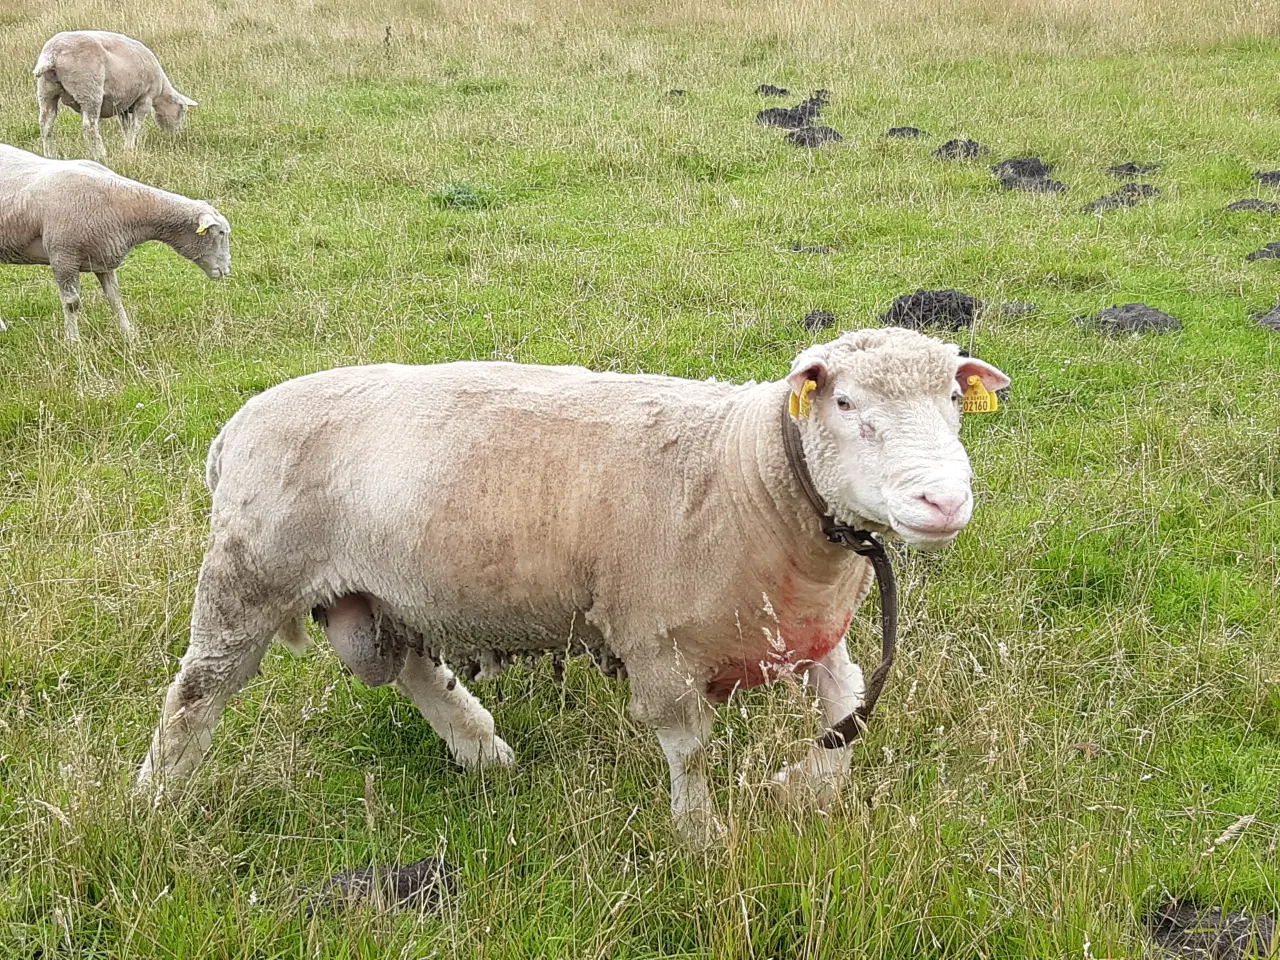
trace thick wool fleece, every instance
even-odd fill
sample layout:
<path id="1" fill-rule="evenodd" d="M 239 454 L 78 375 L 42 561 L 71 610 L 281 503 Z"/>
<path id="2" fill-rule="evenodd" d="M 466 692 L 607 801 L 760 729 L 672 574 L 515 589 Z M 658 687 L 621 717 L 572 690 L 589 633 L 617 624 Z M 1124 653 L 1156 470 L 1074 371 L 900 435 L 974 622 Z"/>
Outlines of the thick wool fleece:
<path id="1" fill-rule="evenodd" d="M 955 345 L 934 340 L 923 335 L 904 337 L 900 328 L 874 328 L 854 332 L 824 345 L 830 367 L 867 390 L 891 401 L 947 394 L 955 380 L 958 349 Z"/>
<path id="2" fill-rule="evenodd" d="M 202 580 L 235 592 L 222 603 L 257 605 L 253 620 L 274 625 L 352 593 L 372 598 L 382 612 L 420 633 L 428 650 L 452 662 L 563 648 L 572 638 L 610 650 L 627 664 L 636 718 L 657 723 L 690 691 L 708 684 L 713 699 L 766 679 L 769 672 L 820 659 L 843 638 L 854 610 L 871 585 L 866 561 L 824 541 L 785 461 L 778 423 L 789 387 L 782 383 L 742 386 L 499 363 L 458 363 L 431 367 L 385 365 L 334 370 L 289 381 L 253 399 L 229 422 L 211 448 L 207 474 L 213 488 L 212 539 Z"/>

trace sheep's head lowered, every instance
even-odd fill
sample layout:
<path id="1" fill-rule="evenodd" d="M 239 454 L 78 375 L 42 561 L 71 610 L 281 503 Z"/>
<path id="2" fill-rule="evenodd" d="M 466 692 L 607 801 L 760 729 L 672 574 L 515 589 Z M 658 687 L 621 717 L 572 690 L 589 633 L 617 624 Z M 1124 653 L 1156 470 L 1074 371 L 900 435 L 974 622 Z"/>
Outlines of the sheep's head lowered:
<path id="1" fill-rule="evenodd" d="M 185 124 L 190 108 L 198 105 L 197 101 L 183 95 L 172 89 L 169 93 L 156 98 L 153 105 L 154 114 L 158 125 L 165 131 L 174 132 L 181 130 Z"/>
<path id="2" fill-rule="evenodd" d="M 175 248 L 184 256 L 196 263 L 212 279 L 221 279 L 229 276 L 231 269 L 230 237 L 231 229 L 229 222 L 210 205 L 202 203 L 200 208 L 174 244 Z"/>
<path id="3" fill-rule="evenodd" d="M 801 395 L 808 380 L 817 384 L 808 391 L 808 415 L 799 421 L 810 471 L 816 487 L 841 522 L 893 532 L 912 545 L 929 549 L 946 545 L 966 526 L 972 514 L 971 467 L 959 436 L 961 397 L 970 377 L 977 376 L 988 392 L 1008 387 L 1010 379 L 988 363 L 959 355 L 958 347 L 900 327 L 855 331 L 828 343 L 808 348 L 797 356 L 787 380 L 794 394 Z"/>

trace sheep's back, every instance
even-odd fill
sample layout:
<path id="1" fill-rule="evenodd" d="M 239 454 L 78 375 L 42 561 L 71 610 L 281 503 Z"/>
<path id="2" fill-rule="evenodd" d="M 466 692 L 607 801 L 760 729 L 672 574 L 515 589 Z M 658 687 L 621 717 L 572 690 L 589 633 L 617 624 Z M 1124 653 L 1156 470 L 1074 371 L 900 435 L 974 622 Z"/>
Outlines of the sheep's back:
<path id="1" fill-rule="evenodd" d="M 424 632 L 440 637 L 463 634 L 511 651 L 562 641 L 575 620 L 582 631 L 599 594 L 668 593 L 689 579 L 672 574 L 691 550 L 690 496 L 696 512 L 717 496 L 716 440 L 727 404 L 746 388 L 670 378 L 591 373 L 583 369 L 504 364 L 463 363 L 423 367 L 388 365 L 334 370 L 289 381 L 249 401 L 224 428 L 208 470 L 215 479 L 213 535 L 238 537 L 261 554 L 258 563 L 304 581 L 307 590 L 371 592 Z"/>

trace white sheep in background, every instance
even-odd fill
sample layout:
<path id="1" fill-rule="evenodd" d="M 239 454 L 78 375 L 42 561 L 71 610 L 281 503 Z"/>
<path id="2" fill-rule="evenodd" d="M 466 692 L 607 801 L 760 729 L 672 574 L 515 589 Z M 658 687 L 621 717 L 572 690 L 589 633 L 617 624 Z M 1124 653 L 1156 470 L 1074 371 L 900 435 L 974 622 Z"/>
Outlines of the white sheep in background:
<path id="1" fill-rule="evenodd" d="M 49 264 L 60 291 L 66 339 L 77 340 L 80 305 L 80 273 L 95 273 L 123 331 L 132 329 L 120 297 L 116 271 L 135 245 L 158 239 L 201 267 L 211 279 L 223 278 L 230 274 L 229 222 L 210 204 L 169 193 L 118 175 L 93 160 L 50 160 L 0 143 L 0 264 Z"/>
<path id="2" fill-rule="evenodd" d="M 206 466 L 212 498 L 211 537 L 196 589 L 189 644 L 138 781 L 188 773 L 200 763 L 225 704 L 255 674 L 273 633 L 297 650 L 306 644 L 302 618 L 312 610 L 344 662 L 370 685 L 397 681 L 462 765 L 510 764 L 514 752 L 495 732 L 493 719 L 445 664 L 491 667 L 513 657 L 565 650 L 591 652 L 608 671 L 626 668 L 632 716 L 654 728 L 670 766 L 673 813 L 687 827 L 715 824 L 703 759 L 716 701 L 787 672 L 807 672 L 831 724 L 860 704 L 865 685 L 843 642 L 854 611 L 870 590 L 873 574 L 866 559 L 827 541 L 785 458 L 781 423 L 789 398 L 813 380 L 812 414 L 798 423 L 814 486 L 841 522 L 890 533 L 924 549 L 944 546 L 968 523 L 972 507 L 969 460 L 959 438 L 961 385 L 976 375 L 990 391 L 1010 383 L 998 369 L 918 332 L 888 328 L 854 332 L 800 353 L 786 380 L 748 386 L 505 363 L 465 362 L 431 366 L 376 365 L 336 369 L 287 381 L 248 401 L 213 441 Z M 815 743 L 805 759 L 778 774 L 790 795 L 824 797 L 848 773 L 850 748 L 825 749 Z"/>
<path id="3" fill-rule="evenodd" d="M 59 32 L 45 43 L 34 68 L 42 141 L 46 156 L 57 156 L 52 134 L 61 103 L 82 115 L 83 134 L 96 159 L 105 160 L 107 152 L 99 128 L 99 118 L 119 117 L 127 150 L 136 147 L 143 122 L 153 110 L 160 128 L 171 131 L 181 129 L 189 109 L 198 103 L 180 93 L 172 86 L 154 53 L 141 42 L 120 34 L 100 31 Z"/>

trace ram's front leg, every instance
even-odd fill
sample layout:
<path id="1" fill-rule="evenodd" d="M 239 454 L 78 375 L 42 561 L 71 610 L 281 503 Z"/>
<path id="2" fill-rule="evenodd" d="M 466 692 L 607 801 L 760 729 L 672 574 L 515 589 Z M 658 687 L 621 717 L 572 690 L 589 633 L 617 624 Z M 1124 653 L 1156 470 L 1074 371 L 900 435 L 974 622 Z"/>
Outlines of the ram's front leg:
<path id="1" fill-rule="evenodd" d="M 81 308 L 80 284 L 78 267 L 60 262 L 53 266 L 54 277 L 58 287 L 64 315 L 64 338 L 68 341 L 79 340 L 79 319 Z"/>
<path id="2" fill-rule="evenodd" d="M 114 270 L 95 273 L 104 294 L 110 305 L 122 332 L 127 335 L 131 334 L 133 330 L 121 298 L 117 276 Z"/>
<path id="3" fill-rule="evenodd" d="M 713 730 L 714 710 L 698 685 L 672 683 L 672 676 L 656 676 L 647 671 L 634 669 L 628 664 L 631 687 L 631 712 L 634 717 L 654 729 L 669 766 L 672 816 L 677 830 L 696 843 L 705 843 L 717 840 L 725 830 L 716 817 L 713 800 L 708 781 L 706 749 Z"/>
<path id="4" fill-rule="evenodd" d="M 787 800 L 800 804 L 814 804 L 823 809 L 832 801 L 848 774 L 851 760 L 851 745 L 827 750 L 815 741 L 805 759 L 778 772 L 774 779 L 784 789 Z M 815 689 L 828 727 L 842 720 L 862 704 L 865 693 L 865 684 L 861 668 L 851 661 L 845 642 L 841 641 L 828 654 L 809 669 L 808 676 Z"/>

